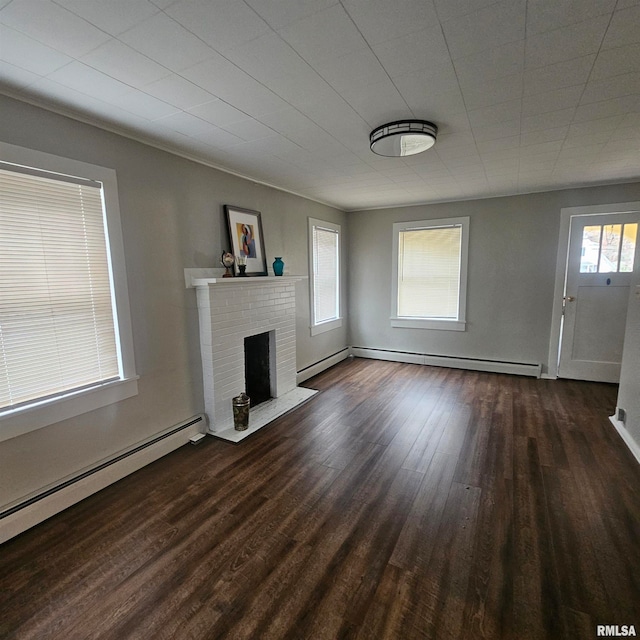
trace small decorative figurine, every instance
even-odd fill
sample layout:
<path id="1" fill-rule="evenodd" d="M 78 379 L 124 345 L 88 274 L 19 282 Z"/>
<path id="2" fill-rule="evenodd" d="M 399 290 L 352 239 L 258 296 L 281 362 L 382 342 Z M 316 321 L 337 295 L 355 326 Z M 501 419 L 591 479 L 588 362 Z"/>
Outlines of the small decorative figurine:
<path id="1" fill-rule="evenodd" d="M 232 253 L 223 251 L 221 258 L 221 264 L 225 267 L 226 271 L 222 278 L 234 277 L 231 269 L 234 265 L 235 259 Z"/>
<path id="2" fill-rule="evenodd" d="M 247 256 L 245 254 L 237 255 L 236 261 L 238 266 L 239 272 L 239 277 L 246 277 Z"/>

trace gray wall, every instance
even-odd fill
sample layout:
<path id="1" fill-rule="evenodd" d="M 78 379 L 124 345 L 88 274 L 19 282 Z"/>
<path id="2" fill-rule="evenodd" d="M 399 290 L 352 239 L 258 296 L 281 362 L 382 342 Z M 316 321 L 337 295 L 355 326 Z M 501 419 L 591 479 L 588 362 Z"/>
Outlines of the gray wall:
<path id="1" fill-rule="evenodd" d="M 282 256 L 290 273 L 308 275 L 307 217 L 330 220 L 346 227 L 346 215 L 340 211 L 203 166 L 103 130 L 0 96 L 0 141 L 116 169 L 117 174 L 131 307 L 139 392 L 136 397 L 8 441 L 0 443 L 0 507 L 25 496 L 197 414 L 204 410 L 195 291 L 185 289 L 183 268 L 219 266 L 220 252 L 229 246 L 223 204 L 229 204 L 261 211 L 269 264 L 275 255 Z M 309 331 L 309 303 L 307 282 L 298 285 L 298 370 L 347 347 L 346 327 L 312 338 Z"/>
<path id="2" fill-rule="evenodd" d="M 508 197 L 349 213 L 349 228 L 350 342 L 351 346 L 524 363 L 542 363 L 547 370 L 560 213 L 562 207 L 632 201 L 640 199 L 640 184 L 578 189 Z M 467 328 L 465 332 L 390 327 L 391 292 L 392 226 L 394 222 L 453 217 L 470 216 L 470 233 L 467 308 Z"/>
<path id="3" fill-rule="evenodd" d="M 617 406 L 624 409 L 627 415 L 625 425 L 628 433 L 635 443 L 636 456 L 640 455 L 640 279 L 637 277 L 633 285 L 629 303 L 623 357 L 621 376 Z"/>

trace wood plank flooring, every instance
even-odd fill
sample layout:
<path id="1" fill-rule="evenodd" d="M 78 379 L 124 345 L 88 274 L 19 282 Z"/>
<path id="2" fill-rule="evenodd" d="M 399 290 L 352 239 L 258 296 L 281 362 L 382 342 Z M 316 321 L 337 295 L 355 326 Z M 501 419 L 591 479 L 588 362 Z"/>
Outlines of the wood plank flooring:
<path id="1" fill-rule="evenodd" d="M 640 468 L 607 419 L 615 408 L 615 385 L 545 380 L 359 359 L 348 360 L 306 383 L 323 392 L 237 446 L 210 437 L 196 447 L 186 446 L 56 516 L 0 547 L 0 638 L 21 639 L 314 639 L 595 639 L 597 624 L 633 625 L 640 635 Z"/>

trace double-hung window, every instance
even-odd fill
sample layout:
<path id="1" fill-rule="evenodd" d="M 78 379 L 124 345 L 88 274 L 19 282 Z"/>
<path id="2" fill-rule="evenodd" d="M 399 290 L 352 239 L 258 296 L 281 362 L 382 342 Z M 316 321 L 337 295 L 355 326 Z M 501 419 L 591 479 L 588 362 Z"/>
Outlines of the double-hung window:
<path id="1" fill-rule="evenodd" d="M 465 324 L 469 217 L 397 223 L 393 225 L 393 270 L 391 324 L 395 327 L 443 329 L 464 331 Z"/>
<path id="2" fill-rule="evenodd" d="M 315 219 L 309 217 L 310 288 L 311 310 L 311 335 L 315 335 L 342 326 L 342 320 L 340 310 L 340 225 Z"/>
<path id="3" fill-rule="evenodd" d="M 115 179 L 115 173 L 111 170 L 2 144 L 0 150 L 0 441 L 134 395 L 137 391 Z"/>

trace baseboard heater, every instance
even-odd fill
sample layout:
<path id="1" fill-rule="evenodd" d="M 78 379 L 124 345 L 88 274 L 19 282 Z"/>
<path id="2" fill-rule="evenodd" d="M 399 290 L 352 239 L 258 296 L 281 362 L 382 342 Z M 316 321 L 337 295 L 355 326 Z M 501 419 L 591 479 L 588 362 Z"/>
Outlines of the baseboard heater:
<path id="1" fill-rule="evenodd" d="M 30 527 L 128 475 L 189 442 L 190 438 L 204 431 L 206 420 L 204 415 L 200 414 L 106 460 L 22 500 L 0 512 L 0 543 L 5 541 Z"/>
<path id="2" fill-rule="evenodd" d="M 354 356 L 366 358 L 435 366 L 501 373 L 529 376 L 540 378 L 542 368 L 541 364 L 534 364 L 496 361 L 470 358 L 464 358 L 452 356 L 444 356 L 387 350 L 358 347 L 352 347 L 351 352 Z"/>
<path id="3" fill-rule="evenodd" d="M 345 359 L 350 355 L 350 348 L 345 348 L 317 362 L 297 372 L 297 385 L 312 377 L 321 373 L 325 370 Z"/>

